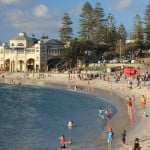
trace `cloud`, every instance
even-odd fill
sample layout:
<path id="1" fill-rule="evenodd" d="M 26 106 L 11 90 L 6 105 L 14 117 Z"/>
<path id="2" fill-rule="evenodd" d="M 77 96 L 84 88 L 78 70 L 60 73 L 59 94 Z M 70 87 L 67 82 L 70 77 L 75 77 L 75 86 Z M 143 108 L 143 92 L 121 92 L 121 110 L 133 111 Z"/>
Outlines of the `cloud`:
<path id="1" fill-rule="evenodd" d="M 20 3 L 21 0 L 0 0 L 1 3 L 6 4 L 19 3 Z"/>
<path id="2" fill-rule="evenodd" d="M 49 13 L 48 15 L 49 11 L 47 7 L 45 5 L 41 4 L 37 6 L 36 6 L 33 11 L 33 14 L 37 17 L 45 17 L 49 15 Z"/>
<path id="3" fill-rule="evenodd" d="M 29 0 L 31 1 L 27 0 L 0 0 L 0 4 L 7 5 L 11 5 L 24 6 L 29 6 L 30 4 L 30 6 L 36 3 L 36 0 Z"/>
<path id="4" fill-rule="evenodd" d="M 133 2 L 133 0 L 118 0 L 113 8 L 114 8 L 120 11 L 128 8 L 131 7 L 131 6 Z"/>
<path id="5" fill-rule="evenodd" d="M 4 23 L 8 24 L 13 27 L 21 31 L 23 31 L 29 33 L 38 33 L 42 34 L 53 33 L 55 34 L 58 33 L 58 30 L 60 26 L 60 20 L 61 18 L 59 13 L 54 11 L 55 10 L 50 10 L 44 5 L 40 4 L 33 8 L 33 10 L 29 11 L 25 11 L 17 9 L 14 9 L 10 10 L 6 13 Z"/>

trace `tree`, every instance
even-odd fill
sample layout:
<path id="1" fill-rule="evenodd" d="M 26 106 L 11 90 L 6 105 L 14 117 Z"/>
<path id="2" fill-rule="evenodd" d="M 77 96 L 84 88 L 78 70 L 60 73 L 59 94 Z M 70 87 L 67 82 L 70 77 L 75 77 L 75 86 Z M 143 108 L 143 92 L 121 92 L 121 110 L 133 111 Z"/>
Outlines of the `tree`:
<path id="1" fill-rule="evenodd" d="M 146 9 L 145 14 L 145 32 L 144 30 L 145 34 L 145 39 L 146 47 L 149 48 L 150 46 L 150 4 L 149 4 Z"/>
<path id="2" fill-rule="evenodd" d="M 108 14 L 110 15 L 107 17 L 107 23 L 105 29 L 105 43 L 107 46 L 109 51 L 114 51 L 116 46 L 117 38 L 118 37 L 117 34 L 115 23 L 116 23 L 114 17 L 113 18 L 112 14 Z"/>
<path id="3" fill-rule="evenodd" d="M 98 45 L 103 44 L 104 40 L 104 30 L 103 32 L 106 21 L 105 17 L 104 19 L 105 16 L 103 8 L 102 8 L 100 3 L 96 3 L 96 5 L 93 11 L 93 29 L 94 33 L 93 34 L 94 38 L 93 40 L 96 45 Z"/>
<path id="4" fill-rule="evenodd" d="M 71 28 L 72 23 L 71 19 L 68 13 L 65 13 L 63 18 L 62 19 L 62 28 L 61 26 L 59 33 L 60 31 L 60 37 L 62 41 L 62 42 L 66 42 L 71 40 L 72 38 L 73 33 L 71 32 L 73 32 L 72 27 Z"/>
<path id="5" fill-rule="evenodd" d="M 81 38 L 82 39 L 89 40 L 93 38 L 93 9 L 90 3 L 88 2 L 86 2 L 83 7 L 82 10 L 82 14 L 80 16 L 81 19 L 79 20 L 80 22 L 80 28 L 79 35 Z"/>
<path id="6" fill-rule="evenodd" d="M 125 51 L 126 42 L 127 34 L 126 30 L 123 24 L 121 24 L 118 29 L 117 32 L 117 36 L 118 34 L 116 46 L 117 54 L 119 52 L 121 56 L 121 53 L 124 53 Z"/>
<path id="7" fill-rule="evenodd" d="M 125 43 L 126 42 L 127 34 L 126 30 L 123 24 L 121 24 L 118 29 L 118 38 L 120 41 L 120 38 L 122 42 Z"/>
<path id="8" fill-rule="evenodd" d="M 140 49 L 144 48 L 143 47 L 143 30 L 141 18 L 139 15 L 136 15 L 134 19 L 134 29 L 133 38 L 135 42 L 135 43 L 137 46 L 136 47 Z"/>
<path id="9" fill-rule="evenodd" d="M 76 64 L 77 60 L 79 60 L 83 61 L 85 57 L 86 54 L 87 56 L 86 52 L 90 53 L 91 54 L 92 54 L 94 45 L 91 41 L 87 40 L 83 40 L 73 39 L 72 41 L 71 39 L 70 46 L 70 47 L 64 49 L 64 55 L 63 55 L 66 62 L 70 63 L 71 65 L 72 63 L 72 66 Z"/>

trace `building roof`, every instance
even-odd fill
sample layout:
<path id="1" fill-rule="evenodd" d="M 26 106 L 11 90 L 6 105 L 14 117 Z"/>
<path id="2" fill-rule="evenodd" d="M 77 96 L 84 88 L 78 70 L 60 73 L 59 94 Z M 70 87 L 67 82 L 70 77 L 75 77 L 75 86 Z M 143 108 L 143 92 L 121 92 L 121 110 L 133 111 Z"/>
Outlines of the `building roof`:
<path id="1" fill-rule="evenodd" d="M 55 46 L 53 45 L 59 46 L 63 46 L 63 45 L 60 41 L 55 39 L 51 39 L 47 38 L 48 39 L 41 39 L 41 43 L 47 45 L 52 45 Z"/>
<path id="2" fill-rule="evenodd" d="M 30 41 L 34 41 L 33 38 L 28 37 L 26 34 L 27 33 L 21 32 L 23 33 L 19 33 L 19 35 L 15 38 L 11 39 L 14 40 L 23 40 Z"/>
<path id="3" fill-rule="evenodd" d="M 36 42 L 37 44 L 39 40 L 35 38 L 30 38 L 34 41 L 34 45 Z"/>

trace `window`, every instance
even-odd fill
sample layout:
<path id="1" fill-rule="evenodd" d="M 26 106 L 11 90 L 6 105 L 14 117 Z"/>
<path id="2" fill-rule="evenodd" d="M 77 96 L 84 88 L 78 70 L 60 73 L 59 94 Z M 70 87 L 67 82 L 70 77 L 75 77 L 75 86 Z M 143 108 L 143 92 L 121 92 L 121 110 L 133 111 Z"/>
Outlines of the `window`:
<path id="1" fill-rule="evenodd" d="M 24 46 L 24 44 L 22 43 L 18 43 L 17 46 Z"/>
<path id="2" fill-rule="evenodd" d="M 14 43 L 12 43 L 11 46 L 14 46 Z"/>
<path id="3" fill-rule="evenodd" d="M 45 56 L 41 56 L 41 61 L 44 61 L 42 62 L 46 61 L 46 57 Z"/>
<path id="4" fill-rule="evenodd" d="M 45 53 L 45 50 L 43 49 L 42 48 L 41 52 Z"/>

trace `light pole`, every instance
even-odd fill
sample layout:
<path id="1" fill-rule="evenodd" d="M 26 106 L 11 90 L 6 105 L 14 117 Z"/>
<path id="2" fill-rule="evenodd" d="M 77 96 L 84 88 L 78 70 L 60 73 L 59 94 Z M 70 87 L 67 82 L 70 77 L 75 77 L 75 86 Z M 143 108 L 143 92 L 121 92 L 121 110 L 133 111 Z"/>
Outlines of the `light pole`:
<path id="1" fill-rule="evenodd" d="M 121 63 L 121 58 L 122 46 L 121 44 L 122 40 L 120 38 L 120 61 Z"/>

